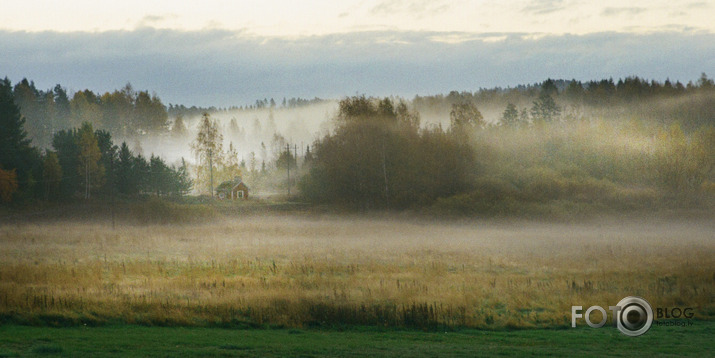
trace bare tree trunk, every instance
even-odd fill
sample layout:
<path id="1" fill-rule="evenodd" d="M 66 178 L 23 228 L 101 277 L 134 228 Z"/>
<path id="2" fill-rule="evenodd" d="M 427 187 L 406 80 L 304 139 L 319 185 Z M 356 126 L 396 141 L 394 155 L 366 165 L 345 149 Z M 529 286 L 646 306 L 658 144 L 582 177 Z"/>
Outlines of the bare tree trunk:
<path id="1" fill-rule="evenodd" d="M 212 150 L 209 150 L 209 158 L 210 176 L 210 192 L 212 199 L 214 195 L 213 186 L 213 174 L 212 155 Z"/>
<path id="2" fill-rule="evenodd" d="M 386 169 L 386 155 L 385 140 L 383 137 L 382 150 L 382 163 L 384 180 L 385 188 L 385 194 L 386 206 L 388 209 L 390 204 L 389 201 L 389 190 L 388 179 Z"/>

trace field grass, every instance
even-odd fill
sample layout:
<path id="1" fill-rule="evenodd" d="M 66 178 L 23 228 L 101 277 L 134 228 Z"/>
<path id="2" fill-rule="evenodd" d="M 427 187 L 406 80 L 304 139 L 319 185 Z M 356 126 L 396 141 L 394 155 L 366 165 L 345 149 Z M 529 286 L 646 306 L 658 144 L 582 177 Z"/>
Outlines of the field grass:
<path id="1" fill-rule="evenodd" d="M 511 331 L 494 331 L 462 330 L 455 332 L 423 332 L 404 330 L 382 330 L 360 327 L 344 331 L 288 329 L 270 330 L 235 330 L 215 328 L 147 327 L 128 325 L 92 327 L 53 328 L 6 325 L 0 326 L 0 357 L 49 356 L 89 356 L 93 357 L 118 356 L 162 357 L 171 356 L 303 357 L 374 357 L 379 356 L 410 357 L 551 356 L 588 357 L 621 356 L 708 356 L 715 348 L 712 338 L 715 331 L 715 323 L 696 321 L 691 327 L 654 327 L 645 335 L 635 338 L 625 336 L 612 327 L 597 329 L 581 327 L 575 329 L 553 330 L 538 329 Z"/>
<path id="2" fill-rule="evenodd" d="M 6 323 L 59 326 L 122 324 L 224 327 L 345 327 L 349 326 L 408 327 L 435 331 L 466 327 L 488 329 L 569 327 L 571 306 L 611 305 L 628 295 L 644 296 L 654 307 L 694 307 L 696 320 L 715 319 L 715 226 L 711 220 L 605 219 L 578 224 L 494 221 L 442 222 L 401 219 L 284 214 L 280 215 L 249 215 L 215 219 L 203 224 L 143 225 L 118 224 L 114 231 L 109 224 L 72 221 L 15 222 L 0 227 L 0 319 Z"/>

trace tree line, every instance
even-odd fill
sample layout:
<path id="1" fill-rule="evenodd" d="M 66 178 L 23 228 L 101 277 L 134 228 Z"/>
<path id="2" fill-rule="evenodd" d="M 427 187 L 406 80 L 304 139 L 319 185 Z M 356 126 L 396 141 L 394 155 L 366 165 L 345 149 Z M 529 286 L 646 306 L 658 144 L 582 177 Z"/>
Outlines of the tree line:
<path id="1" fill-rule="evenodd" d="M 178 127 L 168 119 L 198 117 L 205 113 L 209 114 L 230 111 L 251 110 L 269 108 L 293 108 L 322 103 L 324 99 L 283 98 L 280 103 L 272 99 L 256 100 L 255 104 L 243 106 L 235 106 L 227 108 L 187 106 L 180 104 L 170 104 L 166 106 L 157 95 L 146 90 L 137 90 L 129 83 L 122 88 L 103 94 L 87 89 L 70 94 L 65 87 L 59 84 L 48 90 L 38 89 L 34 82 L 24 78 L 12 87 L 13 98 L 26 121 L 25 128 L 34 145 L 47 149 L 51 144 L 54 133 L 64 129 L 78 128 L 84 122 L 90 122 L 95 128 L 110 131 L 115 137 L 128 138 L 150 134 L 160 134 L 168 131 L 181 132 L 182 122 Z"/>
<path id="2" fill-rule="evenodd" d="M 641 100 L 686 95 L 715 89 L 715 82 L 703 72 L 697 82 L 690 81 L 685 85 L 678 80 L 674 83 L 667 79 L 662 82 L 644 79 L 637 76 L 631 76 L 614 81 L 613 78 L 589 81 L 548 79 L 538 83 L 505 88 L 498 87 L 492 88 L 481 88 L 475 92 L 463 91 L 452 91 L 446 95 L 442 94 L 427 96 L 415 96 L 413 102 L 417 109 L 436 108 L 446 106 L 446 108 L 457 102 L 470 101 L 480 104 L 497 102 L 501 103 L 509 101 L 517 102 L 524 97 L 532 99 L 539 95 L 545 88 L 549 95 L 562 95 L 567 99 L 593 105 L 625 103 L 632 103 L 633 99 Z"/>
<path id="3" fill-rule="evenodd" d="M 26 79 L 14 86 L 6 78 L 2 83 L 2 127 L 0 169 L 0 192 L 4 201 L 37 198 L 61 198 L 143 194 L 184 195 L 191 187 L 193 175 L 198 192 L 205 192 L 222 181 L 246 174 L 249 184 L 289 191 L 295 186 L 306 201 L 364 208 L 401 208 L 423 206 L 469 194 L 472 202 L 488 193 L 520 193 L 517 200 L 553 198 L 580 191 L 602 192 L 607 188 L 660 185 L 673 192 L 701 193 L 714 185 L 712 145 L 715 119 L 715 83 L 704 74 L 694 84 L 648 81 L 635 77 L 586 82 L 547 79 L 539 84 L 506 89 L 482 89 L 476 92 L 452 92 L 445 96 L 416 97 L 410 102 L 392 98 L 350 97 L 340 101 L 334 131 L 312 144 L 299 164 L 297 147 L 288 146 L 284 138 L 276 133 L 268 148 L 261 143 L 259 162 L 254 151 L 240 163 L 232 143 L 224 149 L 222 128 L 204 111 L 196 140 L 191 144 L 196 161 L 191 176 L 186 163 L 173 168 L 156 156 L 145 158 L 130 151 L 126 144 L 113 145 L 111 128 L 104 127 L 110 122 L 127 123 L 114 129 L 121 133 L 155 133 L 168 129 L 167 112 L 178 113 L 173 125 L 173 134 L 186 135 L 181 113 L 198 109 L 171 105 L 168 112 L 156 95 L 134 91 L 129 87 L 97 97 L 90 91 L 77 92 L 70 101 L 59 86 L 49 92 L 38 91 Z M 17 98 L 35 98 L 34 103 L 52 102 L 54 124 L 66 117 L 79 124 L 66 128 L 52 128 L 46 152 L 29 143 L 33 126 L 28 124 L 33 113 L 44 113 L 31 105 L 20 107 Z M 421 113 L 447 113 L 449 125 L 421 125 Z M 279 106 L 275 101 L 260 100 L 255 108 Z M 275 155 L 275 163 L 266 163 L 268 149 Z M 624 148 L 614 145 L 614 140 L 622 140 Z M 284 101 L 281 107 L 300 103 Z M 238 127 L 234 120 L 229 128 Z"/>
<path id="4" fill-rule="evenodd" d="M 586 114 L 604 117 L 629 118 L 633 117 L 670 124 L 676 121 L 689 130 L 710 124 L 715 114 L 715 99 L 712 95 L 715 90 L 715 82 L 703 72 L 697 82 L 689 81 L 686 85 L 680 82 L 647 80 L 636 76 L 615 80 L 613 78 L 588 81 L 548 79 L 540 83 L 503 88 L 480 89 L 476 92 L 462 91 L 453 91 L 446 95 L 417 96 L 411 101 L 416 111 L 423 113 L 448 113 L 453 105 L 464 103 L 472 103 L 484 111 L 500 111 L 503 115 L 494 119 L 498 122 L 514 124 L 527 124 L 544 120 L 548 121 L 556 119 L 582 119 Z"/>
<path id="5" fill-rule="evenodd" d="M 43 151 L 32 145 L 25 130 L 26 120 L 14 100 L 15 94 L 10 81 L 6 78 L 0 84 L 0 125 L 3 129 L 0 139 L 0 196 L 4 202 L 24 201 L 36 199 L 53 200 L 67 200 L 75 198 L 107 197 L 111 195 L 130 196 L 149 194 L 164 196 L 171 195 L 185 195 L 193 186 L 186 163 L 182 160 L 181 167 L 168 166 L 159 156 L 144 157 L 131 151 L 125 142 L 115 146 L 108 130 L 101 129 L 95 130 L 92 122 L 86 121 L 76 128 L 58 130 L 52 137 L 51 144 L 53 150 L 47 149 Z"/>
<path id="6" fill-rule="evenodd" d="M 80 127 L 85 121 L 97 128 L 106 130 L 115 135 L 125 138 L 148 133 L 157 133 L 167 130 L 169 125 L 167 109 L 156 94 L 151 94 L 147 91 L 136 91 L 129 83 L 122 89 L 100 94 L 87 89 L 76 92 L 70 98 L 66 89 L 58 84 L 53 89 L 45 90 L 38 89 L 33 82 L 23 79 L 12 88 L 13 98 L 26 122 L 25 127 L 34 144 L 42 148 L 50 147 L 54 133 L 61 130 Z"/>

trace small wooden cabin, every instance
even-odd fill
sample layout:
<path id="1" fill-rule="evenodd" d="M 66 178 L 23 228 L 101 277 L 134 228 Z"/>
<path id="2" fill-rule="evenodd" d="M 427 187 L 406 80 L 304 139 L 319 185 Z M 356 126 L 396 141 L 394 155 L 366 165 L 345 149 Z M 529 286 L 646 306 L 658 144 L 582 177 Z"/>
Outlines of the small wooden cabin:
<path id="1" fill-rule="evenodd" d="M 233 180 L 223 182 L 217 187 L 216 191 L 219 199 L 229 199 L 233 200 L 240 199 L 247 199 L 249 195 L 249 189 L 247 185 L 242 181 L 240 177 L 238 177 Z"/>

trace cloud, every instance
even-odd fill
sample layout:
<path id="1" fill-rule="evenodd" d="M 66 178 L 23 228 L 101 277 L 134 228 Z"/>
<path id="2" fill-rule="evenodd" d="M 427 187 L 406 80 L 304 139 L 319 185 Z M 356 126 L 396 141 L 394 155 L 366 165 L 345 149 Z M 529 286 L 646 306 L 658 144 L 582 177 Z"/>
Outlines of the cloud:
<path id="1" fill-rule="evenodd" d="M 547 14 L 559 11 L 565 8 L 564 1 L 562 0 L 531 0 L 522 10 L 522 12 L 535 14 L 540 15 Z"/>
<path id="2" fill-rule="evenodd" d="M 451 6 L 449 2 L 433 0 L 385 0 L 370 9 L 370 14 L 375 15 L 388 15 L 409 14 L 418 17 L 422 17 L 426 15 L 434 16 L 436 14 L 449 10 Z"/>
<path id="3" fill-rule="evenodd" d="M 165 15 L 147 15 L 142 18 L 137 22 L 136 27 L 137 28 L 152 27 L 156 27 L 161 25 L 161 24 L 171 20 L 177 19 L 179 15 L 173 14 L 169 14 Z"/>
<path id="4" fill-rule="evenodd" d="M 141 28 L 133 31 L 59 33 L 55 32 L 36 33 L 0 31 L 0 77 L 8 76 L 12 80 L 33 79 L 41 89 L 48 89 L 59 83 L 73 90 L 91 89 L 98 92 L 114 90 L 131 81 L 135 88 L 156 91 L 165 103 L 225 106 L 251 104 L 258 98 L 312 97 L 335 98 L 354 94 L 411 96 L 448 92 L 452 90 L 475 90 L 481 87 L 509 86 L 540 81 L 546 78 L 575 78 L 585 80 L 636 75 L 647 78 L 689 81 L 715 67 L 715 34 L 670 30 L 648 34 L 602 33 L 578 36 L 519 33 L 496 33 L 474 34 L 465 33 L 376 31 L 294 38 L 252 36 L 246 32 L 211 29 L 200 31 L 181 31 Z"/>
<path id="5" fill-rule="evenodd" d="M 640 14 L 648 10 L 640 7 L 606 7 L 601 13 L 601 15 L 606 17 L 622 15 L 635 15 Z"/>
<path id="6" fill-rule="evenodd" d="M 154 15 L 147 15 L 142 18 L 141 22 L 149 24 L 159 22 L 163 20 L 164 20 L 164 16 Z"/>
<path id="7" fill-rule="evenodd" d="M 699 9 L 708 8 L 709 6 L 710 5 L 706 2 L 702 1 L 698 1 L 696 2 L 692 2 L 685 5 L 686 8 L 691 9 Z"/>

